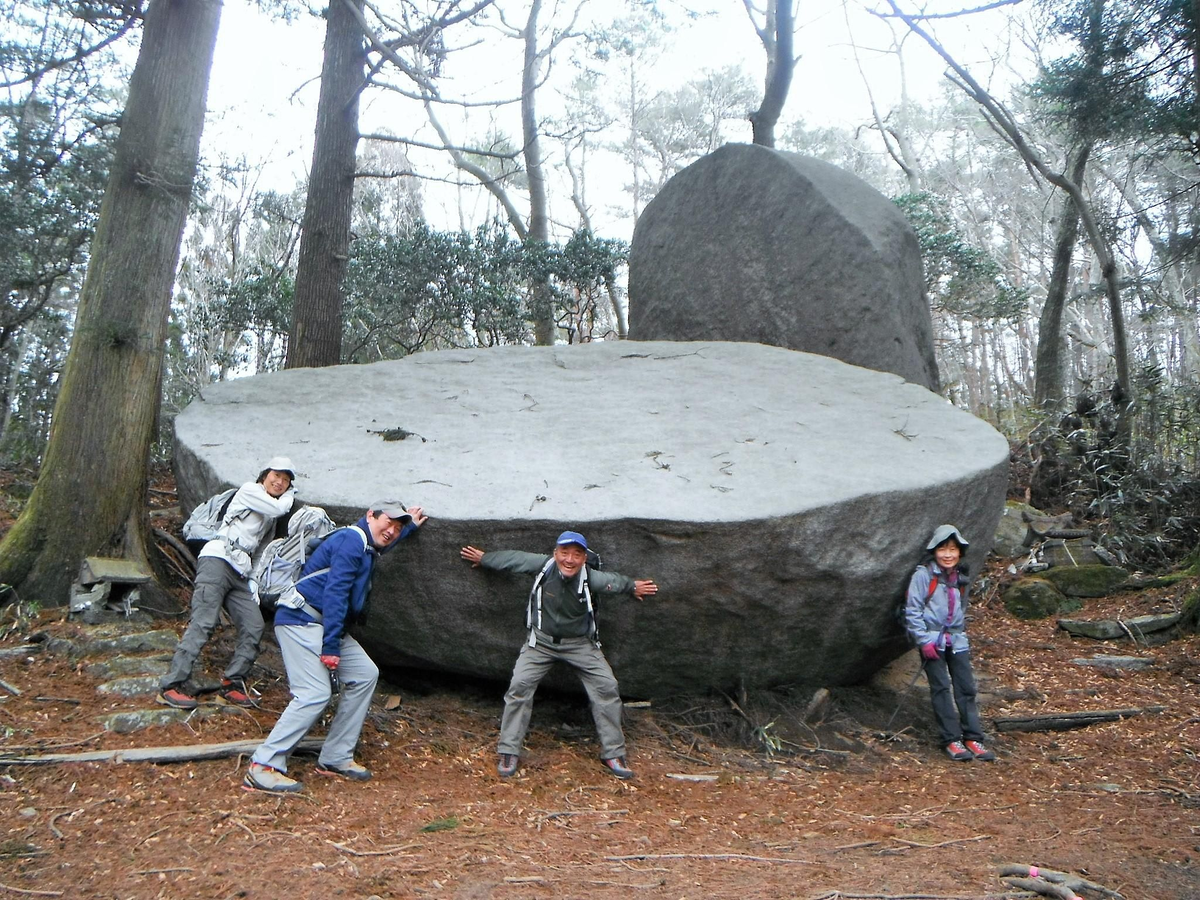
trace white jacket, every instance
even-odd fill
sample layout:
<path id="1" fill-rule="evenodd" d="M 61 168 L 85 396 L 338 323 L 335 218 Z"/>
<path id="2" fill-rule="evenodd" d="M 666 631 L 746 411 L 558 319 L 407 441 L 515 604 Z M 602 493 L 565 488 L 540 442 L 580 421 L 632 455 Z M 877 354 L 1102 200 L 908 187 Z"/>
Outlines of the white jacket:
<path id="1" fill-rule="evenodd" d="M 249 574 L 253 557 L 264 542 L 272 535 L 276 519 L 288 513 L 293 505 L 295 494 L 291 487 L 279 498 L 272 497 L 259 482 L 249 482 L 242 485 L 231 500 L 216 538 L 207 542 L 199 553 L 199 557 L 216 557 L 224 559 L 244 578 Z"/>

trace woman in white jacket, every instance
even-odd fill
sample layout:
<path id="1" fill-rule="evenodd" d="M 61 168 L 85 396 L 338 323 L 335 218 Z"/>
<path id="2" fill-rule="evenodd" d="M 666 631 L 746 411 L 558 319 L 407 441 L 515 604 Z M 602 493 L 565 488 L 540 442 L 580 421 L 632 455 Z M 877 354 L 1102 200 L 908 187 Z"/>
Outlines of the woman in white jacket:
<path id="1" fill-rule="evenodd" d="M 290 511 L 294 501 L 294 469 L 288 457 L 276 457 L 268 461 L 256 481 L 243 484 L 230 501 L 216 538 L 207 542 L 199 554 L 189 623 L 175 651 L 170 668 L 160 681 L 159 703 L 181 709 L 195 709 L 199 702 L 185 688 L 196 660 L 215 629 L 222 606 L 227 610 L 237 634 L 234 654 L 225 671 L 220 692 L 225 701 L 241 706 L 253 705 L 245 686 L 245 679 L 258 654 L 264 623 L 250 579 L 252 558 L 262 543 L 272 536 L 276 520 Z"/>

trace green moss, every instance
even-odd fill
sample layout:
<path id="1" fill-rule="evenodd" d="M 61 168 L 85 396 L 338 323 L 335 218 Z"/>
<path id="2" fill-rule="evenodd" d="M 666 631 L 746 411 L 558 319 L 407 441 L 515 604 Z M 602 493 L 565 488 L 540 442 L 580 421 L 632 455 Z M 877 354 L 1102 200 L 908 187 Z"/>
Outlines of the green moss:
<path id="1" fill-rule="evenodd" d="M 1114 592 L 1129 579 L 1129 571 L 1118 567 L 1099 565 L 1086 565 L 1074 567 L 1054 567 L 1043 573 L 1043 577 L 1050 582 L 1062 593 L 1074 597 L 1102 597 Z"/>
<path id="2" fill-rule="evenodd" d="M 1076 598 L 1065 596 L 1049 581 L 1041 577 L 1026 577 L 1012 584 L 1003 595 L 1003 601 L 1007 610 L 1019 619 L 1038 619 L 1052 617 L 1061 613 L 1074 611 L 1082 608 L 1082 602 Z"/>
<path id="3" fill-rule="evenodd" d="M 1196 588 L 1184 598 L 1182 609 L 1183 616 L 1180 622 L 1180 627 L 1185 630 L 1195 632 L 1200 630 L 1200 588 Z"/>

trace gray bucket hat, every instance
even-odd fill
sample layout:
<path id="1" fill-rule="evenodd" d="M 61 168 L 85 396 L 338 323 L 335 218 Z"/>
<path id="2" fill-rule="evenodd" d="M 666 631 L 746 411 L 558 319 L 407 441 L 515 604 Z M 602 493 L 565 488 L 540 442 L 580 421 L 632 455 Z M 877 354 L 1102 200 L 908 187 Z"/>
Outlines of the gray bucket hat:
<path id="1" fill-rule="evenodd" d="M 969 543 L 954 525 L 945 524 L 938 527 L 927 545 L 927 550 L 933 550 L 948 539 L 952 537 L 956 540 L 960 547 L 964 549 L 968 547 Z"/>

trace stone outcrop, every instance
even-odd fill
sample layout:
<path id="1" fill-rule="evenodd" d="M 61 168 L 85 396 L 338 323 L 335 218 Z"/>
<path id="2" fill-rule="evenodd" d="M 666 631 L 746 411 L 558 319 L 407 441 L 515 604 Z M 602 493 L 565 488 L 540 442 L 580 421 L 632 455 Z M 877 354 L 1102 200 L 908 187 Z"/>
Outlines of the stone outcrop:
<path id="1" fill-rule="evenodd" d="M 830 356 L 855 365 L 893 373 L 936 392 L 938 385 L 931 318 L 916 235 L 893 203 L 857 176 L 820 160 L 758 146 L 728 144 L 676 174 L 645 208 L 634 231 L 629 272 L 630 337 L 639 340 L 707 340 L 752 341 Z"/>
<path id="2" fill-rule="evenodd" d="M 599 611 L 604 648 L 628 697 L 651 697 L 711 687 L 859 683 L 907 648 L 892 614 L 928 536 L 941 522 L 955 522 L 973 542 L 970 561 L 977 572 L 1003 507 L 1009 451 L 1005 439 L 986 424 L 915 384 L 820 356 L 749 343 L 620 342 L 569 347 L 444 351 L 366 366 L 287 371 L 211 386 L 176 419 L 177 480 L 185 506 L 255 475 L 264 459 L 283 452 L 298 466 L 298 495 L 348 524 L 373 500 L 392 496 L 423 507 L 432 518 L 420 532 L 381 559 L 364 640 L 379 662 L 506 680 L 524 636 L 524 610 L 531 579 L 474 570 L 458 557 L 462 545 L 549 552 L 559 531 L 568 526 L 584 532 L 612 571 L 659 582 L 660 594 L 643 602 L 618 597 Z"/>
<path id="3" fill-rule="evenodd" d="M 1006 609 L 1017 618 L 1025 620 L 1047 618 L 1065 612 L 1072 612 L 1082 608 L 1082 602 L 1076 598 L 1069 598 L 1063 594 L 1050 582 L 1042 576 L 1022 578 L 1012 584 L 1004 591 L 1002 598 Z"/>

